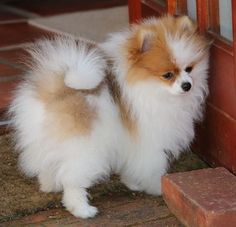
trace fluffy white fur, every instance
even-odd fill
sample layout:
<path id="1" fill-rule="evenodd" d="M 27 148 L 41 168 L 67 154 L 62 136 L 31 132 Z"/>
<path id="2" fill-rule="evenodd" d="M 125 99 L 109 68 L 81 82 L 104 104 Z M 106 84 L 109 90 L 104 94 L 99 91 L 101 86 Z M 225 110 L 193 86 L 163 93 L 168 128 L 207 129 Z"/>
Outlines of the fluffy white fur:
<path id="1" fill-rule="evenodd" d="M 30 65 L 35 69 L 37 69 L 38 73 L 42 74 L 46 74 L 49 72 L 66 72 L 64 81 L 67 86 L 76 89 L 93 89 L 103 80 L 105 75 L 104 72 L 107 66 L 106 62 L 101 55 L 101 51 L 96 48 L 89 48 L 82 43 L 87 41 L 81 41 L 80 45 L 68 38 L 62 37 L 61 38 L 55 39 L 53 45 L 50 40 L 45 39 L 37 42 L 32 48 L 28 50 L 33 57 L 33 61 Z M 95 45 L 92 42 L 91 45 Z"/>
<path id="2" fill-rule="evenodd" d="M 86 189 L 98 181 L 107 177 L 113 172 L 120 174 L 122 182 L 126 184 L 132 190 L 144 191 L 151 194 L 157 195 L 161 194 L 160 178 L 166 171 L 168 164 L 168 151 L 177 157 L 182 150 L 188 147 L 194 136 L 194 122 L 202 117 L 202 106 L 208 91 L 206 79 L 208 63 L 207 56 L 195 67 L 188 80 L 192 80 L 193 88 L 186 94 L 182 95 L 172 91 L 160 84 L 156 84 L 151 81 L 130 86 L 126 83 L 125 76 L 128 70 L 127 62 L 122 50 L 124 44 L 132 32 L 124 31 L 113 35 L 104 43 L 100 46 L 113 62 L 112 70 L 121 88 L 122 95 L 131 107 L 132 116 L 136 119 L 138 131 L 138 139 L 131 136 L 120 120 L 118 108 L 106 88 L 98 95 L 91 95 L 87 97 L 88 102 L 98 110 L 98 117 L 94 123 L 91 133 L 85 136 L 77 135 L 65 140 L 60 140 L 48 136 L 44 121 L 47 117 L 47 110 L 43 103 L 37 98 L 36 92 L 31 84 L 31 79 L 35 80 L 42 75 L 59 75 L 62 71 L 65 75 L 65 84 L 70 87 L 78 89 L 87 89 L 94 88 L 105 76 L 106 63 L 99 49 L 90 51 L 83 46 L 78 45 L 71 39 L 60 38 L 53 42 L 47 41 L 39 42 L 32 52 L 33 58 L 33 69 L 29 73 L 26 80 L 19 88 L 12 103 L 10 111 L 13 117 L 13 125 L 16 130 L 16 136 L 17 146 L 20 151 L 20 166 L 27 175 L 38 177 L 42 190 L 46 192 L 64 190 L 63 202 L 67 210 L 76 216 L 84 218 L 92 217 L 97 213 L 97 209 L 88 204 Z M 180 40 L 170 37 L 170 46 L 176 59 L 178 59 L 180 67 L 184 69 L 196 56 L 196 50 L 193 43 L 188 43 L 188 40 Z"/>

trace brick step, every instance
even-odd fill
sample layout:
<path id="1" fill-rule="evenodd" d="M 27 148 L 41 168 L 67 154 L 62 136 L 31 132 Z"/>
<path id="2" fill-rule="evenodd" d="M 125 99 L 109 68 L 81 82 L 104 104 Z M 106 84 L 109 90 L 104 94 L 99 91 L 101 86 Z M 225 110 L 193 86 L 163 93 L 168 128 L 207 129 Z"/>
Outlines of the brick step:
<path id="1" fill-rule="evenodd" d="M 185 225 L 191 227 L 236 227 L 236 177 L 224 168 L 220 167 L 221 168 L 210 169 L 204 169 L 187 172 L 177 173 L 167 175 L 162 178 L 162 185 L 163 197 L 169 208 L 181 221 Z"/>

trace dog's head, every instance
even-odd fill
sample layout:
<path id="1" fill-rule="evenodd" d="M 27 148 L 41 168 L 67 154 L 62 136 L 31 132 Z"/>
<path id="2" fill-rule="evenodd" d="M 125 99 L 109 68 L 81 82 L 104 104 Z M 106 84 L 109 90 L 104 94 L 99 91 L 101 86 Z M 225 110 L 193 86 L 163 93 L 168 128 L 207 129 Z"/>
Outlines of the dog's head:
<path id="1" fill-rule="evenodd" d="M 130 35 L 125 43 L 122 50 L 124 55 L 126 58 L 128 73 L 126 75 L 126 79 L 129 85 L 134 85 L 138 83 L 150 83 L 155 84 L 174 95 L 185 94 L 191 91 L 202 78 L 206 78 L 208 63 L 208 56 L 209 42 L 197 32 L 197 26 L 186 16 L 176 17 L 166 16 L 159 19 L 153 18 L 144 20 L 142 23 L 131 26 L 130 31 Z"/>

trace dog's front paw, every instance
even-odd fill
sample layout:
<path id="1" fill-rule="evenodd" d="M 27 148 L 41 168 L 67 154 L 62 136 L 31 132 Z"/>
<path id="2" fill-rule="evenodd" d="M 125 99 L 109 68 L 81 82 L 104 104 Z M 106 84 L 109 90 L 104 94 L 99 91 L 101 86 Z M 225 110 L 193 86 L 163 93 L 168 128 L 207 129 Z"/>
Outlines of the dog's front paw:
<path id="1" fill-rule="evenodd" d="M 88 205 L 84 206 L 78 205 L 79 206 L 75 205 L 71 207 L 66 207 L 68 211 L 72 213 L 75 217 L 84 218 L 84 219 L 88 218 L 92 218 L 93 217 L 98 213 L 98 209 L 96 207 Z"/>
<path id="2" fill-rule="evenodd" d="M 86 218 L 90 218 L 94 217 L 97 213 L 98 211 L 96 207 L 92 206 L 89 205 L 87 198 L 87 193 L 85 189 L 83 188 L 66 187 L 64 190 L 63 200 L 62 201 L 67 210 L 72 213 L 75 217 Z"/>

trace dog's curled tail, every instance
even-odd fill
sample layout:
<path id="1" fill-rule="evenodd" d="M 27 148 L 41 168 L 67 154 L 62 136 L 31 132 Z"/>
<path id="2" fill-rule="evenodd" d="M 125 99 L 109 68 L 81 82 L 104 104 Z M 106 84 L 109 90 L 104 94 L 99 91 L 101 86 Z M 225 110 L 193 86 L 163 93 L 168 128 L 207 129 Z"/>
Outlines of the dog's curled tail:
<path id="1" fill-rule="evenodd" d="M 26 50 L 31 54 L 31 59 L 28 64 L 28 65 L 32 70 L 34 76 L 34 80 L 39 80 L 46 82 L 56 76 L 61 77 L 62 75 L 64 82 L 65 86 L 75 89 L 92 89 L 98 86 L 103 80 L 105 76 L 105 72 L 107 67 L 107 63 L 103 53 L 96 45 L 87 41 L 79 41 L 69 37 L 56 36 L 52 39 L 46 39 L 40 40 Z"/>

